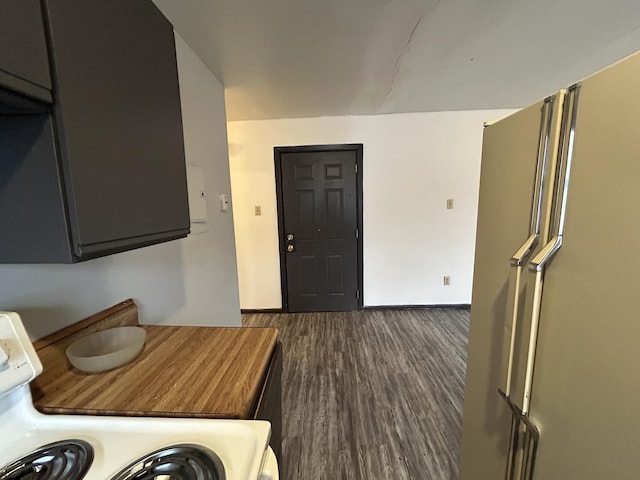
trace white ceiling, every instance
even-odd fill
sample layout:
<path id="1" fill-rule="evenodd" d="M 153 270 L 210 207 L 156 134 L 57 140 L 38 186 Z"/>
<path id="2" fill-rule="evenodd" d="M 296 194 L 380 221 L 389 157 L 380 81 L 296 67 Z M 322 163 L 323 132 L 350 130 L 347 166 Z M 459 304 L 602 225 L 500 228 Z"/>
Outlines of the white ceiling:
<path id="1" fill-rule="evenodd" d="M 640 49 L 640 0 L 180 0 L 153 0 L 174 25 L 177 31 L 225 86 L 228 119 L 237 120 L 432 111 L 507 108 L 524 106 Z"/>

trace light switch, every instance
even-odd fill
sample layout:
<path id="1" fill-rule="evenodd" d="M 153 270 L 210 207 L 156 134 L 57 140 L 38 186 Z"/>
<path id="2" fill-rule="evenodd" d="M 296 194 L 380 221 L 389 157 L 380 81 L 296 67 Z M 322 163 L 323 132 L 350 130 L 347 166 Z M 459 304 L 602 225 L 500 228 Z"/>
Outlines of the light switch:
<path id="1" fill-rule="evenodd" d="M 261 216 L 261 207 L 260 205 L 256 205 L 255 207 L 254 205 L 254 212 L 255 216 Z"/>
<path id="2" fill-rule="evenodd" d="M 228 195 L 224 194 L 219 194 L 218 197 L 219 201 L 219 205 L 220 211 L 225 211 L 229 209 L 229 202 Z"/>
<path id="3" fill-rule="evenodd" d="M 446 204 L 446 208 L 449 209 L 453 209 L 454 200 L 452 199 L 447 199 Z"/>

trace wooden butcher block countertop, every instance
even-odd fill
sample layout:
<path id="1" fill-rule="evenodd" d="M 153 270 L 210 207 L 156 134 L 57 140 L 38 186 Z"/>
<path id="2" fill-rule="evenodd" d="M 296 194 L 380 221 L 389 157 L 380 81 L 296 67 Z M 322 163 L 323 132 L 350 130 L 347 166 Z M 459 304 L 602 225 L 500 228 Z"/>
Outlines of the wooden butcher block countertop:
<path id="1" fill-rule="evenodd" d="M 47 413 L 103 415 L 227 418 L 252 418 L 277 339 L 277 330 L 273 328 L 249 328 L 146 326 L 147 338 L 143 351 L 134 361 L 122 367 L 104 373 L 87 374 L 75 369 L 69 364 L 64 352 L 70 342 L 58 341 L 37 349 L 44 368 L 42 374 L 31 384 L 34 404 L 38 410 Z"/>

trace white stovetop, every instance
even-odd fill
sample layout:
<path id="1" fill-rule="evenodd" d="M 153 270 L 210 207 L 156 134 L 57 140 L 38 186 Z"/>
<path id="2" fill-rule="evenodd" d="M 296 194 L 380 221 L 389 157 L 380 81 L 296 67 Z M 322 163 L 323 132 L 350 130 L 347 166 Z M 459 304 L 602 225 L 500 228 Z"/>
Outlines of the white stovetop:
<path id="1" fill-rule="evenodd" d="M 89 442 L 94 447 L 94 459 L 85 480 L 105 480 L 141 456 L 163 447 L 183 443 L 202 445 L 215 452 L 223 463 L 228 480 L 258 479 L 265 450 L 269 441 L 270 427 L 268 422 L 256 421 L 152 418 L 144 417 L 104 417 L 65 415 L 43 415 L 33 408 L 28 386 L 23 386 L 0 400 L 6 408 L 0 415 L 0 468 L 43 445 L 60 440 L 76 438 Z"/>

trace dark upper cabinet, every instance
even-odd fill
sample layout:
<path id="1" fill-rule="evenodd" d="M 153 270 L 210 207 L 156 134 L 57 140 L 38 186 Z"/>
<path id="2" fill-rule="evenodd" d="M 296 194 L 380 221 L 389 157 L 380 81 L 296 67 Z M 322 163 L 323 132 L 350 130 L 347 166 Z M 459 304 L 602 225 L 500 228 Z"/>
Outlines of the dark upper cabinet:
<path id="1" fill-rule="evenodd" d="M 1 0 L 0 5 L 0 86 L 3 90 L 3 94 L 0 99 L 7 98 L 9 93 L 15 92 L 44 102 L 51 103 L 51 81 L 48 61 L 44 27 L 40 0 Z"/>
<path id="2" fill-rule="evenodd" d="M 54 102 L 49 113 L 40 115 L 4 116 L 1 121 L 14 132 L 0 135 L 0 153 L 6 162 L 0 162 L 0 218 L 13 220 L 11 233 L 0 237 L 0 261 L 4 263 L 70 263 L 186 236 L 190 227 L 179 91 L 173 28 L 150 0 L 43 0 L 53 78 Z"/>

